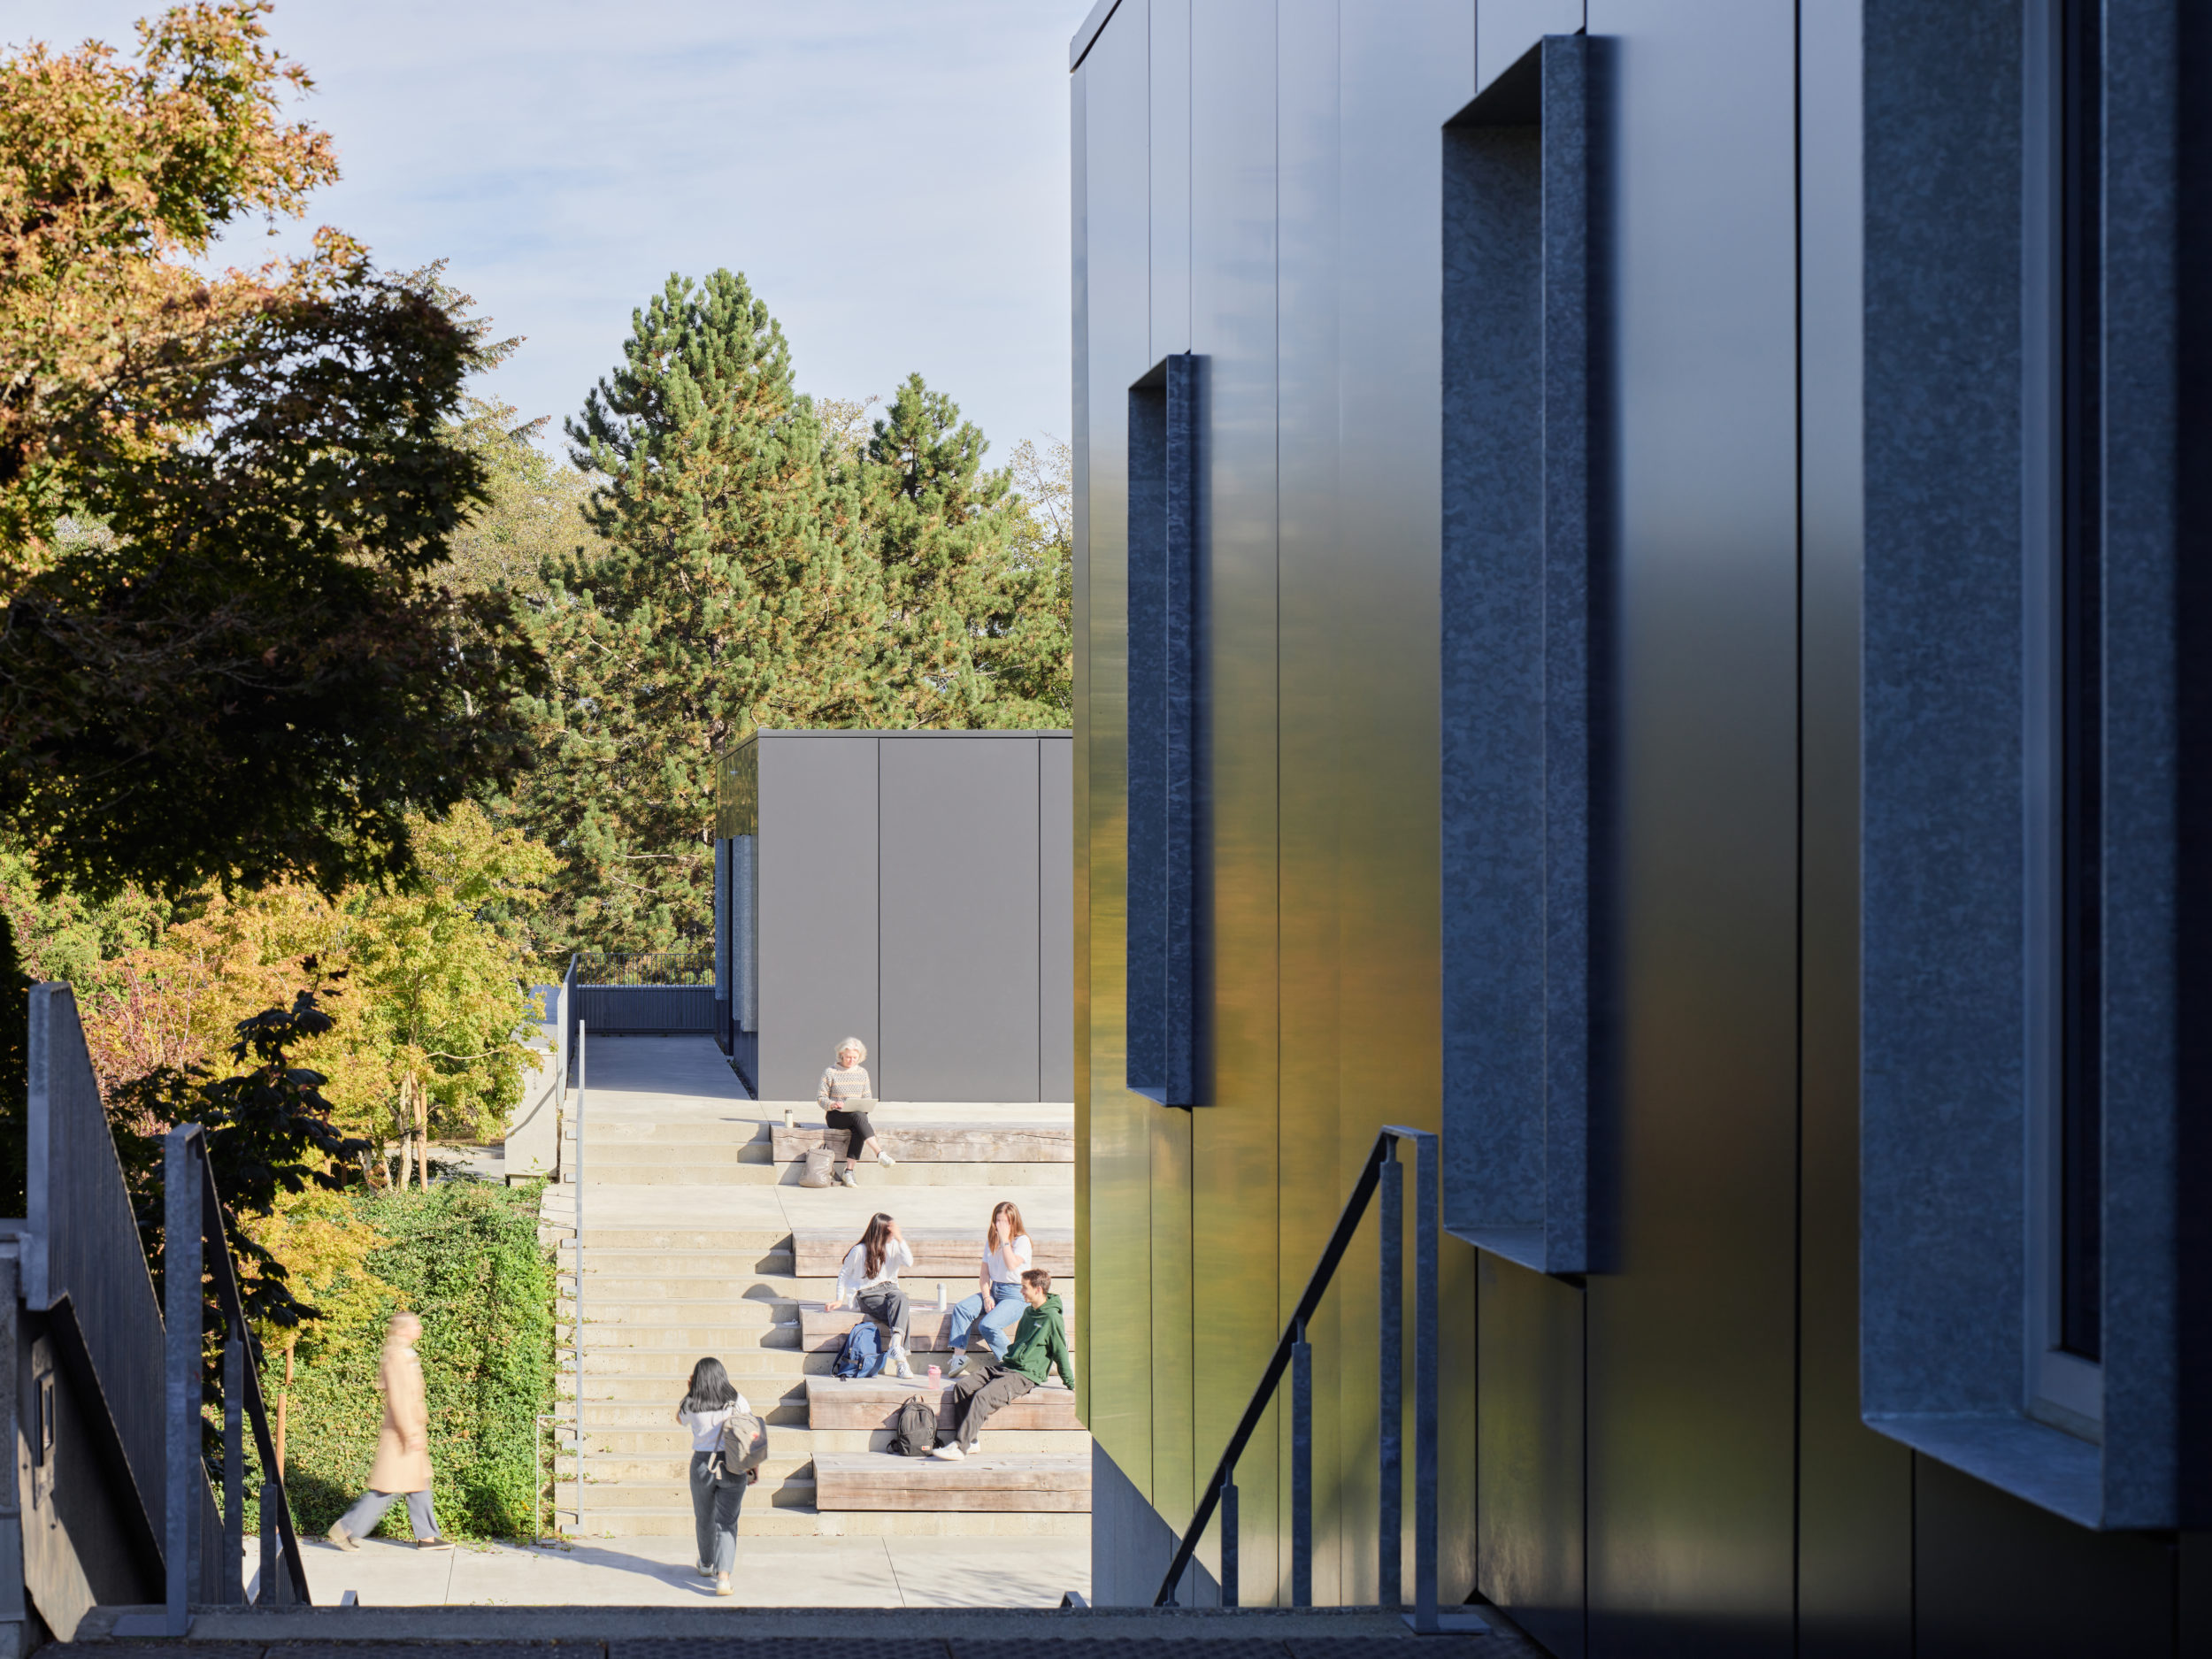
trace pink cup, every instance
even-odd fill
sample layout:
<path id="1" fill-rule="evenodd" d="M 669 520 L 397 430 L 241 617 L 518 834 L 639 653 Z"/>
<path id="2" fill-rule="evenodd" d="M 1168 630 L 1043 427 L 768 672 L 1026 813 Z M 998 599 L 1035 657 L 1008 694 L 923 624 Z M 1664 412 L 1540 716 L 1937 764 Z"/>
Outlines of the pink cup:
<path id="1" fill-rule="evenodd" d="M 941 1384 L 941 1371 L 940 1366 L 936 1364 L 931 1364 L 927 1369 L 927 1376 L 929 1383 L 933 1386 Z"/>

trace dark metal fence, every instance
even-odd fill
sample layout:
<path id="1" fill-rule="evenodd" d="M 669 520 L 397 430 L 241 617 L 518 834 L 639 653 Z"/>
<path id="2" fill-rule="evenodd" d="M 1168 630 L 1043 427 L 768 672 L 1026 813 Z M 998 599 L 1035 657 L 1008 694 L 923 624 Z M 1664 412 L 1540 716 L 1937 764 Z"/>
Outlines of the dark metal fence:
<path id="1" fill-rule="evenodd" d="M 580 954 L 573 966 L 576 1017 L 597 1034 L 712 1034 L 715 1028 L 714 964 L 710 947 L 680 947 L 668 950 Z"/>

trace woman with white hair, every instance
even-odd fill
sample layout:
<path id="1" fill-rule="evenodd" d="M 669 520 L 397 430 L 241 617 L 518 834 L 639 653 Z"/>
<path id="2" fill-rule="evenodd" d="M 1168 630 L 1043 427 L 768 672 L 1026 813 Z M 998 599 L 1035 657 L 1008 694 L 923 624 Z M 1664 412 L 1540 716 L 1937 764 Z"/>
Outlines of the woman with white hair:
<path id="1" fill-rule="evenodd" d="M 856 1036 L 848 1036 L 838 1042 L 834 1063 L 823 1072 L 818 1100 L 830 1130 L 847 1133 L 847 1163 L 839 1179 L 846 1187 L 857 1187 L 856 1166 L 863 1146 L 872 1148 L 878 1163 L 887 1167 L 896 1163 L 879 1141 L 865 1108 L 873 1103 L 872 1084 L 864 1063 L 867 1051 L 865 1044 Z M 857 1109 L 847 1110 L 849 1102 Z"/>

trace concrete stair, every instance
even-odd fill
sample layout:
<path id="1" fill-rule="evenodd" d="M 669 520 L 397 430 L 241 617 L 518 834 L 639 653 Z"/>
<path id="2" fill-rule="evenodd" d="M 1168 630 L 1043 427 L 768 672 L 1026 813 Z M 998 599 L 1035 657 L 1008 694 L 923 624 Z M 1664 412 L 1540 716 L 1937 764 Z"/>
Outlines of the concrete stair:
<path id="1" fill-rule="evenodd" d="M 712 1353 L 770 1426 L 771 1454 L 741 1516 L 743 1534 L 1086 1535 L 1091 1446 L 1068 1392 L 1054 1385 L 1007 1409 L 986 1431 L 987 1454 L 961 1463 L 899 1457 L 889 1450 L 897 1403 L 911 1393 L 936 1397 L 925 1380 L 842 1382 L 833 1376 L 837 1347 L 857 1315 L 825 1310 L 858 1226 L 751 1225 L 794 1205 L 793 1215 L 838 1215 L 865 1204 L 865 1194 L 776 1191 L 796 1181 L 805 1141 L 820 1125 L 785 1129 L 775 1117 L 740 1118 L 750 1102 L 687 1101 L 665 1114 L 595 1097 L 588 1105 L 583 1184 L 549 1187 L 541 1233 L 557 1254 L 557 1449 L 551 1459 L 561 1526 L 584 1537 L 690 1536 L 694 1523 L 687 1489 L 690 1437 L 672 1418 L 695 1360 Z M 974 1210 L 976 1225 L 906 1228 L 918 1261 L 903 1277 L 917 1302 L 912 1342 L 918 1362 L 941 1353 L 948 1313 L 936 1307 L 939 1280 L 950 1302 L 972 1290 L 989 1202 L 1010 1189 L 1069 1189 L 1072 1132 L 1055 1121 L 918 1122 L 895 1125 L 879 1117 L 898 1164 L 861 1165 L 863 1186 L 949 1188 L 924 1214 L 947 1218 Z M 1071 1302 L 1072 1233 L 1033 1229 L 1039 1264 L 1065 1278 L 1055 1289 Z M 563 1170 L 577 1170 L 572 1113 L 565 1122 Z M 577 1239 L 569 1222 L 583 1201 L 580 1328 Z"/>

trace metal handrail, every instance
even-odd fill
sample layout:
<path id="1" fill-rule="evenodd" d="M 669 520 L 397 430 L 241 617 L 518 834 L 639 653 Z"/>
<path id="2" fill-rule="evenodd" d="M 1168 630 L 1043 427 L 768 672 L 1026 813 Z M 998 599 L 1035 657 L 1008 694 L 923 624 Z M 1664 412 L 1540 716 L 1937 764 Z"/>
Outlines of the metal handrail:
<path id="1" fill-rule="evenodd" d="M 200 1555 L 193 1532 L 204 1478 L 200 1473 L 201 1369 L 204 1340 L 202 1271 L 211 1277 L 226 1325 L 222 1397 L 224 1415 L 224 1549 L 217 1600 L 243 1605 L 243 1425 L 250 1422 L 264 1475 L 261 1508 L 261 1598 L 271 1604 L 284 1600 L 273 1571 L 280 1558 L 294 1602 L 313 1604 L 250 1348 L 245 1312 L 202 1125 L 186 1123 L 169 1131 L 165 1149 L 165 1295 L 167 1470 L 164 1547 L 165 1588 L 163 1624 L 168 1635 L 181 1636 L 189 1631 L 193 1565 Z"/>
<path id="2" fill-rule="evenodd" d="M 1379 1377 L 1378 1578 L 1381 1606 L 1397 1607 L 1402 1599 L 1402 1170 L 1396 1155 L 1400 1141 L 1412 1141 L 1416 1156 L 1416 1394 L 1415 1630 L 1425 1633 L 1439 1631 L 1437 1555 L 1439 1140 L 1433 1132 L 1387 1125 L 1379 1132 L 1325 1248 L 1212 1475 L 1163 1581 L 1154 1606 L 1173 1606 L 1179 1582 L 1217 1508 L 1223 1519 L 1220 1586 L 1224 1607 L 1239 1602 L 1238 1509 L 1234 1471 L 1287 1371 L 1293 1377 L 1293 1606 L 1311 1605 L 1312 1517 L 1311 1350 L 1305 1333 L 1379 1187 L 1382 1194 L 1379 1294 Z"/>

